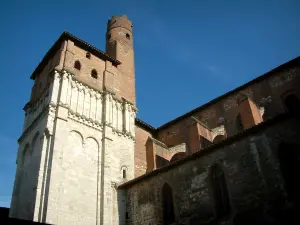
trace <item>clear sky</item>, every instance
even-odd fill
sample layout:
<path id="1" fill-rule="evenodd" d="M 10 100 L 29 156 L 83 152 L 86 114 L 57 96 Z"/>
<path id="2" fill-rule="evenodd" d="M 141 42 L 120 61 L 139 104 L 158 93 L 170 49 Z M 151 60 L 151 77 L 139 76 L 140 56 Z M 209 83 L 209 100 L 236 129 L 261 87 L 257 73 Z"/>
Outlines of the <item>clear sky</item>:
<path id="1" fill-rule="evenodd" d="M 105 36 L 107 20 L 114 14 L 126 14 L 133 21 L 135 46 L 136 82 L 137 106 L 139 110 L 138 117 L 155 127 L 159 126 L 268 71 L 275 67 L 300 55 L 300 0 L 294 0 L 231 0 L 227 1 L 217 0 L 135 0 L 130 1 L 54 0 L 49 1 L 33 0 L 10 0 L 0 2 L 0 46 L 1 52 L 0 59 L 1 71 L 0 94 L 1 107 L 0 116 L 0 206 L 9 206 L 14 178 L 17 147 L 17 139 L 21 134 L 24 117 L 23 107 L 28 100 L 33 82 L 29 78 L 32 72 L 61 33 L 66 30 L 100 49 L 105 50 Z"/>

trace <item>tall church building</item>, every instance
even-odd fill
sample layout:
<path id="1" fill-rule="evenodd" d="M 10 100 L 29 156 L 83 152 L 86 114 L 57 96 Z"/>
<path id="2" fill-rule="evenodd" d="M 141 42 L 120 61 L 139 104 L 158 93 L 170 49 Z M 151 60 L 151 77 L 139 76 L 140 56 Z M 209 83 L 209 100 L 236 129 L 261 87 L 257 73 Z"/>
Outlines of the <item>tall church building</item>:
<path id="1" fill-rule="evenodd" d="M 25 118 L 23 130 L 18 142 L 17 166 L 9 217 L 42 223 L 64 225 L 244 225 L 257 224 L 272 225 L 279 224 L 286 225 L 295 224 L 293 220 L 298 219 L 300 211 L 300 183 L 296 177 L 300 172 L 300 57 L 295 58 L 183 115 L 156 128 L 137 118 L 134 53 L 132 23 L 126 16 L 114 16 L 108 21 L 106 36 L 106 51 L 103 52 L 67 32 L 63 33 L 47 53 L 31 76 L 34 81 L 29 102 L 24 106 Z"/>
<path id="2" fill-rule="evenodd" d="M 108 21 L 106 37 L 106 53 L 101 51 L 68 33 L 64 32 L 45 56 L 30 78 L 34 80 L 30 101 L 24 106 L 25 118 L 23 132 L 18 141 L 19 145 L 16 176 L 11 204 L 10 216 L 18 218 L 56 224 L 117 224 L 118 215 L 116 184 L 134 178 L 134 156 L 135 122 L 136 114 L 134 56 L 132 28 L 132 22 L 125 16 L 115 16 Z"/>

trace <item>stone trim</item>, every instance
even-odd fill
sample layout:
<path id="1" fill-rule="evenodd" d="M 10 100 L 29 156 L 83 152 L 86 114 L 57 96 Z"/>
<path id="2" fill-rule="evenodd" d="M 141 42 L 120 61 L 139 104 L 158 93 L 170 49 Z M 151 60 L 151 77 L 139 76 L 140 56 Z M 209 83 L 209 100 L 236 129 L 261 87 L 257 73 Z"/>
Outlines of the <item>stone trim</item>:
<path id="1" fill-rule="evenodd" d="M 50 112 L 55 112 L 57 107 L 51 104 L 47 105 L 49 106 L 46 106 L 43 110 L 34 120 L 27 128 L 22 134 L 17 141 L 18 141 L 19 144 L 27 135 L 29 133 L 33 130 L 41 118 L 46 114 Z"/>
<path id="2" fill-rule="evenodd" d="M 154 138 L 149 136 L 148 139 L 152 140 L 155 144 L 159 145 L 164 148 L 169 149 L 167 145 L 166 145 L 162 142 Z"/>

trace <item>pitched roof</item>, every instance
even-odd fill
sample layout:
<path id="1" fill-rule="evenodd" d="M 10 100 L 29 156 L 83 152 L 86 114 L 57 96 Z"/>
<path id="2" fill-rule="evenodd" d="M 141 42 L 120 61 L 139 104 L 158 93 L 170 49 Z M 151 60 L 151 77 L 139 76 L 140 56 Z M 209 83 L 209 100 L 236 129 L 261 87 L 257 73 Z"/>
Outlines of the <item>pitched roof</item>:
<path id="1" fill-rule="evenodd" d="M 76 45 L 87 51 L 100 58 L 104 60 L 107 60 L 117 65 L 121 64 L 121 62 L 111 57 L 104 52 L 91 45 L 75 36 L 66 31 L 64 31 L 54 44 L 46 54 L 42 60 L 36 68 L 32 74 L 30 78 L 33 79 L 40 73 L 47 64 L 47 63 L 51 57 L 55 54 L 58 49 L 60 48 L 62 41 L 69 40 L 73 41 Z"/>

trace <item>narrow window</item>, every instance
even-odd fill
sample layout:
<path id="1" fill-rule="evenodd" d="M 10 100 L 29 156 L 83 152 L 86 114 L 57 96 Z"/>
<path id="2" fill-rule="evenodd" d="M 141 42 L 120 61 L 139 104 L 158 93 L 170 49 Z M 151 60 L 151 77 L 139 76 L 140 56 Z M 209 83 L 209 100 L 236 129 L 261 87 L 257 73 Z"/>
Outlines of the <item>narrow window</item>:
<path id="1" fill-rule="evenodd" d="M 126 38 L 130 40 L 130 34 L 126 33 Z"/>
<path id="2" fill-rule="evenodd" d="M 166 182 L 163 187 L 162 193 L 163 197 L 163 225 L 167 225 L 171 224 L 175 222 L 175 218 L 173 200 L 173 194 L 172 189 Z"/>
<path id="3" fill-rule="evenodd" d="M 126 169 L 123 169 L 123 179 L 127 178 L 126 177 Z"/>
<path id="4" fill-rule="evenodd" d="M 242 114 L 238 114 L 236 120 L 236 127 L 238 132 L 242 132 L 244 129 L 242 122 L 241 115 Z"/>
<path id="5" fill-rule="evenodd" d="M 298 204 L 300 204 L 300 195 L 299 191 L 300 187 L 300 184 L 296 178 L 295 180 L 295 174 L 299 174 L 300 172 L 300 154 L 299 152 L 300 146 L 295 145 L 286 143 L 281 143 L 279 146 L 278 155 L 280 166 L 281 172 L 285 183 L 286 189 L 288 196 L 288 198 Z"/>
<path id="6" fill-rule="evenodd" d="M 75 61 L 74 66 L 75 69 L 80 70 L 81 69 L 81 65 L 79 61 Z"/>
<path id="7" fill-rule="evenodd" d="M 94 68 L 91 73 L 91 76 L 96 79 L 98 78 L 98 75 L 96 70 Z"/>
<path id="8" fill-rule="evenodd" d="M 291 112 L 295 112 L 299 113 L 300 111 L 300 101 L 297 97 L 296 95 L 292 94 L 290 95 L 288 95 L 285 99 L 285 105 L 288 111 Z"/>
<path id="9" fill-rule="evenodd" d="M 227 218 L 230 214 L 231 209 L 230 204 L 227 186 L 224 173 L 218 165 L 214 165 L 211 169 L 211 182 L 215 208 L 216 218 L 219 220 L 223 220 Z"/>
<path id="10" fill-rule="evenodd" d="M 91 57 L 91 55 L 88 51 L 86 54 L 86 58 L 90 59 Z"/>

